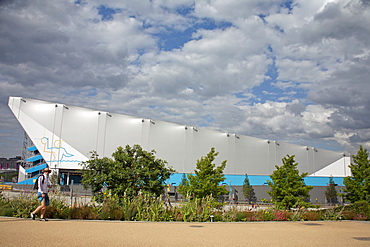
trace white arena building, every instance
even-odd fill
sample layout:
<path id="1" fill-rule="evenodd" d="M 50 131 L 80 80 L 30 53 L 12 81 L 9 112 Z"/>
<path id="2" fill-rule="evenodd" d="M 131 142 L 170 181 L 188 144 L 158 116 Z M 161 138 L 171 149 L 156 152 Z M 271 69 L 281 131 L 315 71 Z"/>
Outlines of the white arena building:
<path id="1" fill-rule="evenodd" d="M 169 166 L 173 167 L 177 172 L 168 180 L 168 184 L 179 185 L 183 174 L 194 172 L 197 160 L 208 153 L 213 146 L 219 154 L 215 162 L 218 166 L 223 160 L 227 160 L 227 165 L 224 171 L 226 178 L 225 183 L 229 185 L 242 186 L 246 173 L 252 185 L 263 185 L 275 169 L 275 165 L 282 165 L 282 158 L 288 154 L 294 155 L 300 172 L 308 172 L 309 176 L 305 179 L 306 185 L 321 186 L 327 186 L 329 177 L 333 177 L 336 184 L 343 186 L 343 178 L 350 175 L 349 167 L 351 159 L 349 154 L 270 140 L 188 126 L 95 110 L 19 97 L 9 97 L 9 107 L 31 140 L 33 144 L 28 150 L 35 155 L 28 158 L 28 166 L 20 168 L 19 183 L 29 183 L 39 170 L 47 166 L 55 170 L 61 179 L 61 183 L 68 184 L 72 177 L 76 179 L 81 168 L 80 163 L 89 159 L 91 151 L 95 150 L 102 157 L 106 156 L 110 157 L 117 147 L 137 144 L 141 145 L 144 150 L 156 150 L 156 157 L 167 161 Z"/>

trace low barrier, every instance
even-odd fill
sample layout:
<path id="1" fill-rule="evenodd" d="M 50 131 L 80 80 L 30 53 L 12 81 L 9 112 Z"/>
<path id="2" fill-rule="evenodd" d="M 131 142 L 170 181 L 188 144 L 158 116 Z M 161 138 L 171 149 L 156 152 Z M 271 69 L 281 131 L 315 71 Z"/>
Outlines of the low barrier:
<path id="1" fill-rule="evenodd" d="M 13 188 L 13 186 L 11 185 L 0 184 L 0 190 L 12 190 Z"/>

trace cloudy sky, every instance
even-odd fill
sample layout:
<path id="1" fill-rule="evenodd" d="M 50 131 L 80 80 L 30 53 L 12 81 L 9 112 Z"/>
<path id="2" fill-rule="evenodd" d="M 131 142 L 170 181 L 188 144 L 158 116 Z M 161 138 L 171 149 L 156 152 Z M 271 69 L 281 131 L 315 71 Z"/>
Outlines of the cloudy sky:
<path id="1" fill-rule="evenodd" d="M 305 0 L 289 1 L 267 0 L 109 0 L 48 1 L 2 0 L 0 6 L 0 157 L 11 157 L 21 154 L 23 131 L 7 105 L 9 96 L 18 96 L 54 102 L 199 127 L 339 151 L 357 152 L 359 145 L 370 148 L 370 0 Z"/>

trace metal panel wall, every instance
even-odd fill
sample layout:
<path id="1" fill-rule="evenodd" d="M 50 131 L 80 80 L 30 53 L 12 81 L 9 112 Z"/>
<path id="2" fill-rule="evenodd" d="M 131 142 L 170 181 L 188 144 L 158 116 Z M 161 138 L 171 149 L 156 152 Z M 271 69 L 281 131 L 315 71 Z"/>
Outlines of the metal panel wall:
<path id="1" fill-rule="evenodd" d="M 48 165 L 68 169 L 79 169 L 78 161 L 88 160 L 91 151 L 96 150 L 101 157 L 105 156 L 110 157 L 117 147 L 138 144 L 145 150 L 150 151 L 154 149 L 157 157 L 166 160 L 178 173 L 192 173 L 196 167 L 196 161 L 207 154 L 213 146 L 219 154 L 214 162 L 218 167 L 222 161 L 227 160 L 225 174 L 271 175 L 275 169 L 275 165 L 282 165 L 281 159 L 287 155 L 295 155 L 295 160 L 299 165 L 300 172 L 307 172 L 315 177 L 315 172 L 320 171 L 319 176 L 325 176 L 323 168 L 334 164 L 330 169 L 331 174 L 338 166 L 341 172 L 337 175 L 343 174 L 343 169 L 349 166 L 337 161 L 343 157 L 343 153 L 273 141 L 241 135 L 232 134 L 200 128 L 189 127 L 170 123 L 115 114 L 35 100 L 9 97 L 9 106 L 38 149 L 42 152 L 43 156 L 46 160 L 53 161 Z"/>
<path id="2" fill-rule="evenodd" d="M 159 121 L 145 120 L 150 122 L 149 127 L 150 128 L 149 135 L 149 151 L 154 150 L 156 151 L 156 157 L 167 161 L 169 166 L 173 167 L 177 172 L 185 172 L 185 164 L 186 150 L 185 146 L 186 142 L 186 130 L 184 126 L 183 126 Z"/>
<path id="3" fill-rule="evenodd" d="M 90 152 L 97 149 L 98 139 L 100 129 L 99 126 L 99 116 L 98 111 L 89 110 L 81 108 L 75 107 L 68 107 L 69 109 L 64 110 L 63 114 L 62 125 L 62 130 L 61 139 L 68 143 L 72 146 L 82 154 L 89 158 Z"/>
<path id="4" fill-rule="evenodd" d="M 318 171 L 327 166 L 342 158 L 343 158 L 343 153 L 335 152 L 330 151 L 322 149 L 318 149 L 314 148 L 316 149 L 312 149 L 313 157 L 313 168 L 314 166 L 313 172 L 310 172 L 310 174 L 315 175 L 315 172 Z"/>
<path id="5" fill-rule="evenodd" d="M 276 164 L 279 166 L 283 165 L 282 164 L 282 159 L 288 155 L 291 156 L 295 155 L 294 159 L 298 164 L 298 169 L 303 172 L 308 172 L 309 162 L 308 164 L 307 155 L 308 151 L 306 147 L 288 143 L 279 142 L 275 142 L 276 154 Z"/>
<path id="6" fill-rule="evenodd" d="M 105 148 L 101 154 L 103 156 L 110 156 L 118 148 L 116 147 L 122 146 L 123 148 L 127 145 L 133 146 L 135 144 L 141 145 L 142 134 L 143 124 L 142 119 L 130 117 L 118 114 L 111 114 L 110 113 L 111 117 L 105 114 L 106 115 L 105 136 Z"/>
<path id="7" fill-rule="evenodd" d="M 270 169 L 269 152 L 269 145 L 266 140 L 245 136 L 240 136 L 240 139 L 236 140 L 237 146 L 236 144 L 235 157 L 235 164 L 234 164 L 236 168 L 234 174 L 248 174 L 263 175 L 268 173 Z"/>
<path id="8" fill-rule="evenodd" d="M 228 160 L 228 138 L 226 133 L 200 128 L 199 129 L 195 128 L 195 130 L 189 129 L 187 130 L 193 131 L 192 148 L 191 158 L 192 164 L 192 168 L 191 173 L 195 169 L 196 165 L 196 161 L 200 159 L 203 156 L 207 155 L 210 151 L 213 146 L 215 151 L 219 153 L 214 162 L 218 167 L 223 160 Z M 225 172 L 232 167 L 227 165 Z"/>

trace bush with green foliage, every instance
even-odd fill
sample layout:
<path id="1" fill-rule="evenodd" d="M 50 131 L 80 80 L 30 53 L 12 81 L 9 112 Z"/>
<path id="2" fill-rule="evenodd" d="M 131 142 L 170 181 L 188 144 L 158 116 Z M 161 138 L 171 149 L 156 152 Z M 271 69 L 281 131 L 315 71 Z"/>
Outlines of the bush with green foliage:
<path id="1" fill-rule="evenodd" d="M 203 198 L 193 198 L 192 200 L 188 200 L 188 202 L 182 204 L 180 208 L 179 213 L 182 217 L 177 219 L 183 221 L 188 222 L 199 222 L 210 221 L 210 217 L 215 212 L 213 212 L 215 207 L 219 206 L 219 202 L 218 204 L 213 197 L 209 195 Z"/>
<path id="2" fill-rule="evenodd" d="M 0 200 L 0 215 L 14 217 L 22 217 L 20 218 L 28 217 L 31 211 L 35 209 L 39 205 L 39 201 L 38 201 L 36 196 L 35 193 L 21 192 L 18 197 L 10 198 L 6 198 L 2 196 Z"/>
<path id="3" fill-rule="evenodd" d="M 302 206 L 308 207 L 310 204 L 304 201 L 308 196 L 309 198 L 309 193 L 313 186 L 306 186 L 304 180 L 308 173 L 303 173 L 300 175 L 297 167 L 299 163 L 296 163 L 294 159 L 295 155 L 291 156 L 288 155 L 282 159 L 283 165 L 279 167 L 275 165 L 276 169 L 271 176 L 271 180 L 266 181 L 272 190 L 266 192 L 272 197 L 272 201 L 278 209 L 288 209 L 297 207 Z"/>
<path id="4" fill-rule="evenodd" d="M 243 194 L 246 200 L 249 204 L 252 203 L 256 203 L 257 199 L 257 198 L 255 194 L 254 189 L 250 184 L 249 179 L 247 174 L 246 173 L 245 178 L 243 183 L 242 190 Z"/>
<path id="5" fill-rule="evenodd" d="M 325 195 L 327 202 L 331 205 L 339 204 L 338 203 L 338 194 L 335 187 L 336 186 L 332 177 L 329 178 L 329 183 L 325 191 Z"/>
<path id="6" fill-rule="evenodd" d="M 174 221 L 197 222 L 210 222 L 213 215 L 213 221 L 229 222 L 242 221 L 300 221 L 307 220 L 311 221 L 316 220 L 370 220 L 370 204 L 366 201 L 359 202 L 349 205 L 317 210 L 309 210 L 303 207 L 292 210 L 281 210 L 273 207 L 256 209 L 246 211 L 242 210 L 235 205 L 228 205 L 228 207 L 224 207 L 209 195 L 205 198 L 194 198 L 180 204 L 174 205 L 168 204 L 159 197 L 145 193 L 141 193 L 130 199 L 126 197 L 121 198 L 117 196 L 105 192 L 103 203 L 99 205 L 89 204 L 74 205 L 70 206 L 62 196 L 57 194 L 51 194 L 51 205 L 47 208 L 46 218 L 75 219 L 89 219 L 147 221 Z M 3 216 L 27 218 L 35 203 L 38 205 L 35 193 L 30 193 L 25 198 L 23 194 L 17 198 L 0 198 L 0 215 Z"/>
<path id="7" fill-rule="evenodd" d="M 345 211 L 348 217 L 347 218 L 347 219 L 352 220 L 352 219 L 357 220 L 369 220 L 370 218 L 370 203 L 366 201 L 359 201 L 352 204 L 343 206 L 338 208 L 343 208 L 344 213 Z"/>
<path id="8" fill-rule="evenodd" d="M 211 151 L 206 155 L 197 160 L 195 174 L 189 174 L 185 180 L 184 177 L 182 183 L 178 186 L 178 191 L 185 196 L 191 196 L 191 198 L 206 198 L 207 196 L 211 196 L 214 198 L 218 198 L 218 196 L 223 195 L 228 193 L 225 185 L 220 184 L 226 179 L 223 172 L 226 166 L 226 160 L 222 162 L 220 166 L 216 167 L 216 166 L 213 162 L 218 154 L 213 147 Z"/>
<path id="9" fill-rule="evenodd" d="M 139 192 L 147 192 L 158 196 L 162 194 L 165 187 L 165 182 L 175 170 L 166 166 L 167 162 L 158 158 L 154 157 L 155 151 L 148 152 L 144 150 L 138 144 L 131 147 L 127 145 L 124 150 L 121 146 L 112 154 L 113 159 L 106 157 L 100 158 L 96 152 L 92 152 L 90 160 L 82 163 L 83 169 L 82 184 L 86 187 L 91 187 L 92 190 L 97 201 L 101 201 L 103 198 L 101 192 L 104 187 L 110 191 L 110 193 L 121 197 L 126 196 L 130 198 L 133 198 L 139 194 Z"/>
<path id="10" fill-rule="evenodd" d="M 344 178 L 344 185 L 347 187 L 343 190 L 346 192 L 345 198 L 352 202 L 360 201 L 364 200 L 370 203 L 370 164 L 369 155 L 366 148 L 365 150 L 361 145 L 360 149 L 357 154 L 352 156 L 354 163 L 351 163 L 350 167 L 352 175 Z"/>

